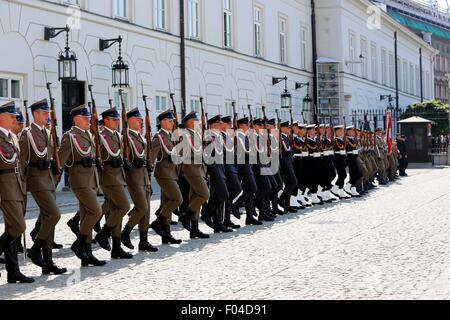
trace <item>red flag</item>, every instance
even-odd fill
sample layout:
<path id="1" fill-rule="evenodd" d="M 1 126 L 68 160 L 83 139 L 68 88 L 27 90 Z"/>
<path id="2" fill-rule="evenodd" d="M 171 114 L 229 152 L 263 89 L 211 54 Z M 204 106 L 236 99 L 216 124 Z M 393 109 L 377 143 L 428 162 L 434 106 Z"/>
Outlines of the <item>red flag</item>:
<path id="1" fill-rule="evenodd" d="M 388 111 L 386 117 L 386 122 L 387 120 L 386 126 L 387 130 L 386 131 L 386 140 L 388 148 L 388 152 L 389 154 L 392 153 L 393 144 L 392 135 L 392 115 L 391 111 Z"/>

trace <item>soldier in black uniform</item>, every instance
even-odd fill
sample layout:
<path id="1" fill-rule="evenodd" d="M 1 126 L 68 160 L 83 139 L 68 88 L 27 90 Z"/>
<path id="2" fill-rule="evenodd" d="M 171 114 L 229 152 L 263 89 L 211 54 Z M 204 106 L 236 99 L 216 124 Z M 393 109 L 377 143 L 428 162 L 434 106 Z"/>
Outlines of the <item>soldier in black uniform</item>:
<path id="1" fill-rule="evenodd" d="M 229 115 L 222 118 L 221 130 L 224 150 L 224 165 L 227 188 L 230 196 L 226 202 L 225 211 L 225 216 L 224 225 L 226 228 L 239 229 L 240 225 L 234 224 L 231 220 L 231 214 L 233 211 L 235 216 L 239 214 L 239 208 L 236 204 L 243 192 L 239 179 L 237 166 L 235 160 L 235 151 L 234 138 L 232 134 L 232 119 Z"/>
<path id="2" fill-rule="evenodd" d="M 269 176 L 272 189 L 269 195 L 269 200 L 272 205 L 271 213 L 274 215 L 285 215 L 284 210 L 280 210 L 279 205 L 279 201 L 278 197 L 279 191 L 281 191 L 283 187 L 283 182 L 280 173 L 280 167 L 279 165 L 271 169 L 275 171 Z M 269 130 L 270 146 L 270 155 L 279 155 L 279 144 L 277 136 L 273 132 L 276 127 L 276 119 L 271 119 L 267 121 L 267 129 Z M 272 163 L 270 167 L 273 167 Z"/>
<path id="3" fill-rule="evenodd" d="M 284 186 L 283 192 L 280 197 L 280 205 L 284 210 L 286 212 L 297 212 L 297 210 L 290 205 L 290 200 L 292 193 L 294 189 L 297 185 L 297 181 L 293 167 L 293 156 L 294 152 L 291 143 L 290 139 L 291 129 L 290 127 L 291 125 L 289 121 L 280 123 L 281 133 L 281 139 L 280 170 L 281 176 L 283 180 Z"/>
<path id="4" fill-rule="evenodd" d="M 315 133 L 316 125 L 307 125 L 307 136 L 306 143 L 308 150 L 309 155 L 307 163 L 308 165 L 308 174 L 307 183 L 310 194 L 311 193 L 310 197 L 312 205 L 320 205 L 324 203 L 319 199 L 317 195 L 319 183 L 319 159 L 321 155 L 318 143 L 318 139 Z"/>
<path id="5" fill-rule="evenodd" d="M 332 183 L 336 177 L 336 170 L 334 164 L 334 153 L 333 136 L 334 138 L 333 130 L 329 124 L 325 124 L 325 135 L 322 141 L 322 149 L 324 165 L 327 167 L 327 171 L 328 175 L 326 181 L 324 181 L 325 185 L 322 194 L 324 194 L 328 200 L 335 201 L 339 199 L 331 191 L 333 185 Z"/>
<path id="6" fill-rule="evenodd" d="M 406 171 L 406 169 L 408 165 L 407 153 L 406 146 L 406 138 L 404 135 L 398 134 L 397 137 L 397 147 L 399 154 L 398 158 L 399 160 L 399 175 L 402 176 L 407 176 Z"/>
<path id="7" fill-rule="evenodd" d="M 243 190 L 243 194 L 240 201 L 244 204 L 246 215 L 246 225 L 262 225 L 262 223 L 253 217 L 255 215 L 254 202 L 255 195 L 257 191 L 257 186 L 252 167 L 250 156 L 252 152 L 250 145 L 248 133 L 249 131 L 249 119 L 246 117 L 237 120 L 238 129 L 237 134 L 237 160 L 239 176 L 241 181 L 241 185 Z"/>
<path id="8" fill-rule="evenodd" d="M 298 122 L 294 122 L 293 127 L 294 133 L 293 138 L 294 160 L 294 170 L 297 180 L 297 188 L 295 188 L 293 193 L 296 197 L 297 202 L 301 205 L 300 209 L 310 205 L 309 201 L 303 195 L 306 190 L 306 179 L 304 169 L 303 167 L 304 163 L 303 159 L 309 155 L 307 149 L 305 138 L 306 134 L 306 124 L 299 124 Z"/>
<path id="9" fill-rule="evenodd" d="M 346 146 L 347 158 L 347 164 L 349 169 L 350 181 L 349 180 L 350 186 L 350 195 L 353 197 L 358 197 L 362 196 L 356 191 L 356 188 L 358 181 L 362 176 L 358 168 L 357 162 L 358 152 L 358 148 L 357 144 L 355 126 L 349 126 L 345 129 L 347 129 L 347 142 Z"/>
<path id="10" fill-rule="evenodd" d="M 342 125 L 334 126 L 335 135 L 334 144 L 334 165 L 336 169 L 338 177 L 336 184 L 332 189 L 332 192 L 337 196 L 342 199 L 347 199 L 352 197 L 344 191 L 345 181 L 347 177 L 347 173 L 346 169 L 347 165 L 346 160 L 346 148 L 344 140 L 343 133 L 344 128 Z"/>

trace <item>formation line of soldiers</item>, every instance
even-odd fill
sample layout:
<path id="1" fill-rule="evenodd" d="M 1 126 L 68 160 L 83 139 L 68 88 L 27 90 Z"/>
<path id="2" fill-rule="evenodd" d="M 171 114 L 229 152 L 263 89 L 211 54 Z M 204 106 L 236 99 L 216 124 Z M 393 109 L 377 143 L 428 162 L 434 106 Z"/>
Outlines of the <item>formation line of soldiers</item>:
<path id="1" fill-rule="evenodd" d="M 17 113 L 14 101 L 0 107 L 0 206 L 4 219 L 5 231 L 0 237 L 0 254 L 4 253 L 8 283 L 30 283 L 35 280 L 20 273 L 18 258 L 18 245 L 26 228 L 25 219 L 27 192 L 31 193 L 41 211 L 32 234 L 34 244 L 26 253 L 33 263 L 42 268 L 42 274 L 64 274 L 68 269 L 59 267 L 53 262 L 52 249 L 59 246 L 54 242 L 55 228 L 61 216 L 56 200 L 56 189 L 64 169 L 68 170 L 70 187 L 79 202 L 79 210 L 68 224 L 77 237 L 70 248 L 80 260 L 82 266 L 102 266 L 107 263 L 93 256 L 92 241 L 97 242 L 100 247 L 111 252 L 111 259 L 132 259 L 132 254 L 123 250 L 122 245 L 134 250 L 130 233 L 137 225 L 140 235 L 138 250 L 153 253 L 158 250 L 147 241 L 150 226 L 161 238 L 163 244 L 180 244 L 181 240 L 173 237 L 171 230 L 173 213 L 179 215 L 179 221 L 189 232 L 191 239 L 206 239 L 210 236 L 199 229 L 200 219 L 216 233 L 227 233 L 241 227 L 230 220 L 232 215 L 238 219 L 246 212 L 245 225 L 260 225 L 277 217 L 313 206 L 364 195 L 376 186 L 397 179 L 398 153 L 395 147 L 390 152 L 381 128 L 374 133 L 360 131 L 351 126 L 309 125 L 296 122 L 281 122 L 274 119 L 251 119 L 217 115 L 207 120 L 209 129 L 205 131 L 197 112 L 191 112 L 182 119 L 182 129 L 178 128 L 176 117 L 172 111 L 165 111 L 157 116 L 158 130 L 149 143 L 144 135 L 143 117 L 137 108 L 126 113 L 128 148 L 124 150 L 123 135 L 119 133 L 120 115 L 115 107 L 102 112 L 99 146 L 91 129 L 91 111 L 84 104 L 70 111 L 74 126 L 63 135 L 59 148 L 52 140 L 48 123 L 50 108 L 46 98 L 29 106 L 34 120 L 28 127 L 23 125 L 23 117 Z M 156 211 L 157 217 L 150 225 L 151 173 L 161 189 L 161 207 Z M 97 199 L 99 187 L 103 192 L 105 200 L 101 206 Z M 135 206 L 131 210 L 127 190 Z M 129 217 L 124 227 L 122 225 L 127 213 Z M 146 158 L 150 147 L 151 159 Z M 96 151 L 100 152 L 101 159 L 97 158 Z M 347 167 L 350 179 L 347 184 Z M 93 241 L 93 229 L 97 233 Z"/>

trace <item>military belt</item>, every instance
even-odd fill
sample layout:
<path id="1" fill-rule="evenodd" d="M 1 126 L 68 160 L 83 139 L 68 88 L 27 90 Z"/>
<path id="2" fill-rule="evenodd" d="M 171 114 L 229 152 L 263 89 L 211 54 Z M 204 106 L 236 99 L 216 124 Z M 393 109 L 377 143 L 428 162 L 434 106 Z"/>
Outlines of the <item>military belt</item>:
<path id="1" fill-rule="evenodd" d="M 18 167 L 14 167 L 16 168 L 6 169 L 0 170 L 0 175 L 7 174 L 16 173 L 14 174 L 19 174 L 19 169 Z"/>

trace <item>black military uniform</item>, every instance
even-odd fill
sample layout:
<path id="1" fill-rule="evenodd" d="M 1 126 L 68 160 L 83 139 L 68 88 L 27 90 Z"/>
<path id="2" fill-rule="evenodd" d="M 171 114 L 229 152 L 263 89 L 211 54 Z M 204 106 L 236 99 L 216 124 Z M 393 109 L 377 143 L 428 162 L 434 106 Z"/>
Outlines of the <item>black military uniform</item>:
<path id="1" fill-rule="evenodd" d="M 335 136 L 334 143 L 334 165 L 336 169 L 338 177 L 336 183 L 336 187 L 333 191 L 334 194 L 340 198 L 349 198 L 350 196 L 344 191 L 345 181 L 347 177 L 347 173 L 346 169 L 347 165 L 346 158 L 346 148 L 344 138 L 340 136 Z M 333 127 L 335 131 L 340 130 L 344 130 L 344 127 L 341 125 Z"/>
<path id="2" fill-rule="evenodd" d="M 297 181 L 293 166 L 293 158 L 294 152 L 288 135 L 281 133 L 281 142 L 280 165 L 280 171 L 282 180 L 284 184 L 284 188 L 279 200 L 280 200 L 280 206 L 287 212 L 296 212 L 296 210 L 290 206 L 290 200 L 292 193 L 294 189 L 297 185 Z M 290 122 L 287 121 L 280 124 L 280 127 L 290 127 Z"/>

